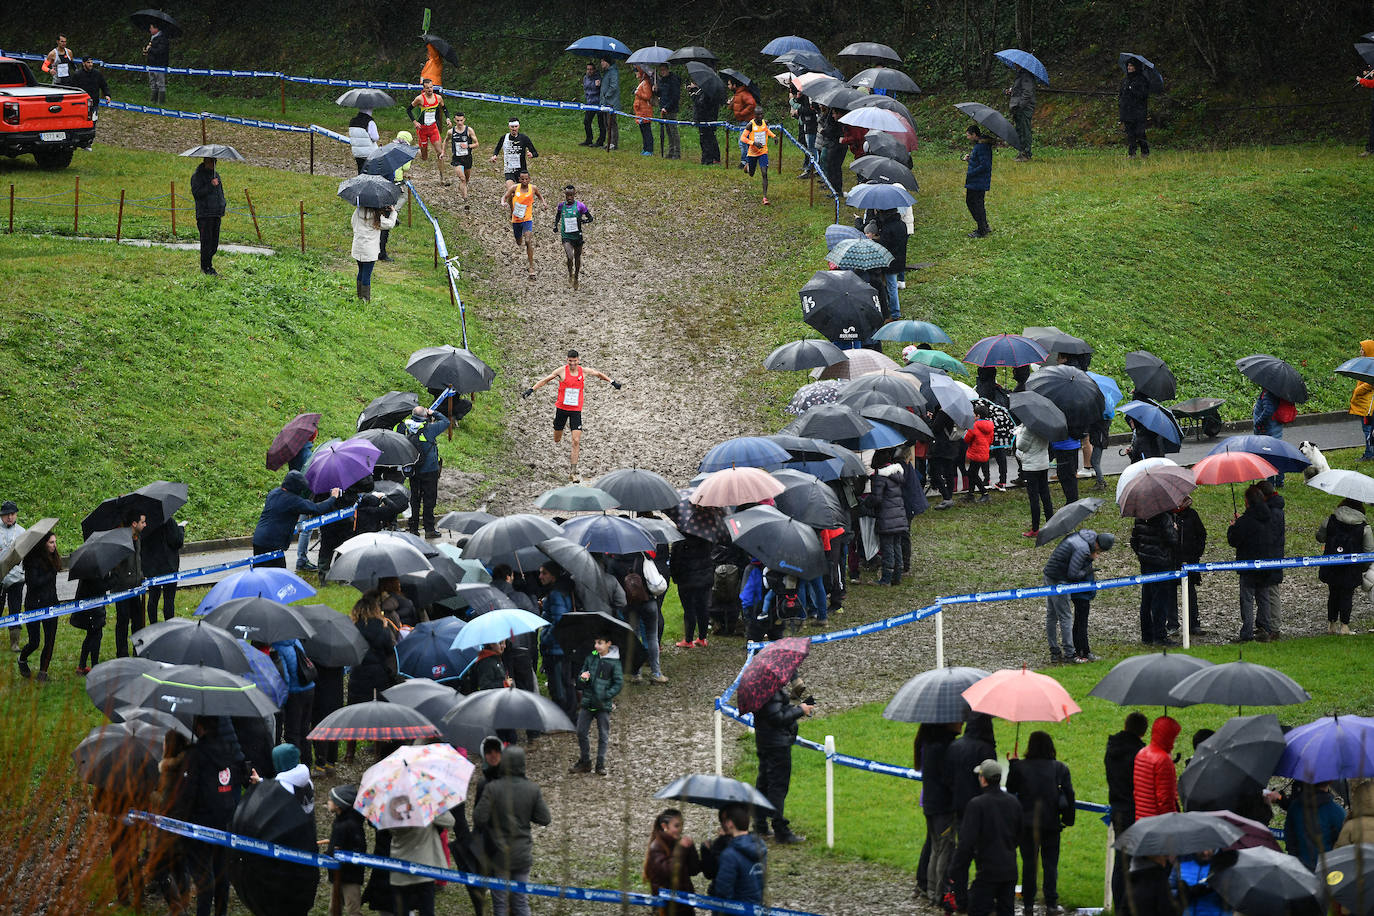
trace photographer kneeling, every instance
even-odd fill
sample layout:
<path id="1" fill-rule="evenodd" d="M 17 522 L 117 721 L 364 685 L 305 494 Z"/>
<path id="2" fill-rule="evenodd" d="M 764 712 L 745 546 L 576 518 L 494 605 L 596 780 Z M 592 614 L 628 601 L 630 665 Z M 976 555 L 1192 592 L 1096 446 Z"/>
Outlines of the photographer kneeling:
<path id="1" fill-rule="evenodd" d="M 762 708 L 754 714 L 755 741 L 759 764 L 756 788 L 773 805 L 772 824 L 777 841 L 786 844 L 803 842 L 806 838 L 792 831 L 784 814 L 784 805 L 790 783 L 792 745 L 798 733 L 798 722 L 802 717 L 811 715 L 815 707 L 813 698 L 808 696 L 797 705 L 792 702 L 806 695 L 806 687 L 800 679 L 794 679 L 790 684 L 777 690 Z M 765 837 L 770 834 L 764 813 L 755 808 L 755 833 Z"/>

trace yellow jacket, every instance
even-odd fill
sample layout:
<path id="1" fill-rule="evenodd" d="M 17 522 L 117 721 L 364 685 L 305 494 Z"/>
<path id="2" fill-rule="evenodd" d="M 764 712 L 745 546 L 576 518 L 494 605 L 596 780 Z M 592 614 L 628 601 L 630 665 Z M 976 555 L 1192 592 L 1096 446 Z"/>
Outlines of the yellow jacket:
<path id="1" fill-rule="evenodd" d="M 1374 386 L 1364 382 L 1358 382 L 1350 399 L 1349 413 L 1361 417 L 1367 417 L 1374 414 Z M 1362 354 L 1367 357 L 1374 357 L 1374 340 L 1363 340 L 1361 344 Z"/>

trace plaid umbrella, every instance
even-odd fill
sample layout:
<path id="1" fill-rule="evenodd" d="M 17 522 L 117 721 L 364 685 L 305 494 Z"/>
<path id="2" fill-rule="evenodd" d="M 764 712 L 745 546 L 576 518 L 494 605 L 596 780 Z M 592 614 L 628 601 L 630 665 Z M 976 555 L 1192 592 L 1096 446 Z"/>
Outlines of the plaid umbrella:
<path id="1" fill-rule="evenodd" d="M 440 735 L 439 729 L 418 711 L 400 704 L 378 701 L 350 704 L 333 712 L 319 722 L 307 736 L 308 740 L 359 740 L 408 741 L 419 738 L 436 737 Z"/>
<path id="2" fill-rule="evenodd" d="M 949 723 L 965 721 L 970 713 L 969 705 L 962 695 L 964 691 L 978 681 L 989 676 L 989 672 L 974 667 L 945 667 L 930 670 L 917 675 L 906 682 L 897 692 L 883 711 L 883 717 L 893 721 L 917 723 Z"/>
<path id="3" fill-rule="evenodd" d="M 354 808 L 379 829 L 429 826 L 437 815 L 464 801 L 475 766 L 449 745 L 437 743 L 428 745 L 402 747 L 367 770 L 361 779 Z"/>
<path id="4" fill-rule="evenodd" d="M 826 253 L 826 260 L 842 269 L 862 270 L 887 267 L 893 261 L 893 255 L 884 247 L 870 238 L 842 240 Z"/>
<path id="5" fill-rule="evenodd" d="M 321 415 L 317 413 L 304 413 L 298 415 L 286 424 L 278 433 L 269 447 L 266 456 L 266 467 L 270 470 L 278 470 L 297 454 L 303 445 L 312 439 L 316 433 Z"/>
<path id="6" fill-rule="evenodd" d="M 810 640 L 804 637 L 789 637 L 772 642 L 749 661 L 740 677 L 736 693 L 737 705 L 741 713 L 751 713 L 761 709 L 776 691 L 791 680 L 809 652 Z"/>

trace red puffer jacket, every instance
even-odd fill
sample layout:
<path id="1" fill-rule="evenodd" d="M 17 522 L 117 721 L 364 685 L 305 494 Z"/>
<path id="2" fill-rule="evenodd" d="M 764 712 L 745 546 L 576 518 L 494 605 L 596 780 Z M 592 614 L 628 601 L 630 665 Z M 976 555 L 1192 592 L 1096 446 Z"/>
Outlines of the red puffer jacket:
<path id="1" fill-rule="evenodd" d="M 990 419 L 980 418 L 975 423 L 973 429 L 967 430 L 962 438 L 967 445 L 966 457 L 969 462 L 987 462 L 990 458 L 990 451 L 994 436 L 994 424 Z"/>
<path id="2" fill-rule="evenodd" d="M 1136 819 L 1178 811 L 1177 775 L 1172 755 L 1174 744 L 1182 726 L 1169 716 L 1160 716 L 1153 724 L 1150 744 L 1140 751 L 1135 758 L 1133 772 Z"/>

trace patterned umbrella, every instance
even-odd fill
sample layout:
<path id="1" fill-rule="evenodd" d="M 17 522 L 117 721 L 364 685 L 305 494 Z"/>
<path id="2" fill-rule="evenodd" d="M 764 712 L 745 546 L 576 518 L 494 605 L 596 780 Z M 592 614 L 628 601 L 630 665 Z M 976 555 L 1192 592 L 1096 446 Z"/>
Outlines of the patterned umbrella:
<path id="1" fill-rule="evenodd" d="M 464 801 L 475 766 L 448 744 L 437 744 L 402 747 L 367 770 L 361 780 L 354 808 L 378 829 L 429 826 L 437 815 Z"/>
<path id="2" fill-rule="evenodd" d="M 898 363 L 879 351 L 866 349 L 852 349 L 843 351 L 846 358 L 829 365 L 820 374 L 821 379 L 843 378 L 856 379 L 860 377 L 886 371 L 894 371 L 899 368 Z"/>
<path id="3" fill-rule="evenodd" d="M 971 667 L 945 667 L 930 670 L 917 675 L 902 685 L 883 711 L 883 717 L 893 721 L 916 723 L 944 723 L 965 722 L 970 712 L 969 703 L 963 698 L 963 692 L 977 682 L 989 676 L 989 671 Z"/>
<path id="4" fill-rule="evenodd" d="M 791 680 L 810 651 L 810 640 L 805 637 L 788 637 L 772 642 L 751 659 L 741 674 L 736 692 L 737 706 L 742 713 L 751 713 L 761 709 L 776 691 Z"/>
<path id="5" fill-rule="evenodd" d="M 409 741 L 419 738 L 436 737 L 440 735 L 439 729 L 418 711 L 403 705 L 379 701 L 370 701 L 348 705 L 332 712 L 319 722 L 307 736 L 310 741 L 341 740 Z"/>
<path id="6" fill-rule="evenodd" d="M 1150 518 L 1162 512 L 1177 508 L 1196 487 L 1196 480 L 1191 470 L 1170 464 L 1148 468 L 1136 475 L 1120 493 L 1118 499 L 1123 517 Z"/>
<path id="7" fill-rule="evenodd" d="M 826 253 L 826 260 L 842 269 L 863 270 L 886 267 L 893 261 L 893 255 L 887 248 L 868 238 L 842 240 Z"/>
<path id="8" fill-rule="evenodd" d="M 971 347 L 964 360 L 980 367 L 997 366 L 1015 367 L 1042 362 L 1048 357 L 1048 353 L 1035 341 L 1025 336 L 1012 334 L 1000 334 L 981 339 Z"/>
<path id="9" fill-rule="evenodd" d="M 680 500 L 676 506 L 665 510 L 665 514 L 674 522 L 682 533 L 713 542 L 718 542 L 729 538 L 724 523 L 725 514 L 721 508 L 697 504 L 691 501 L 692 490 L 679 490 Z"/>
<path id="10" fill-rule="evenodd" d="M 847 382 L 841 379 L 826 379 L 805 385 L 798 389 L 787 405 L 783 408 L 785 412 L 795 415 L 801 415 L 808 407 L 837 402 Z"/>
<path id="11" fill-rule="evenodd" d="M 828 248 L 832 248 L 842 241 L 849 239 L 861 239 L 866 238 L 865 234 L 859 229 L 851 225 L 837 224 L 831 224 L 826 227 L 824 234 L 825 240 Z"/>
<path id="12" fill-rule="evenodd" d="M 286 424 L 276 436 L 268 449 L 266 456 L 266 467 L 270 470 L 278 470 L 297 454 L 305 443 L 313 439 L 317 431 L 321 415 L 317 413 L 304 413 L 298 415 Z"/>

